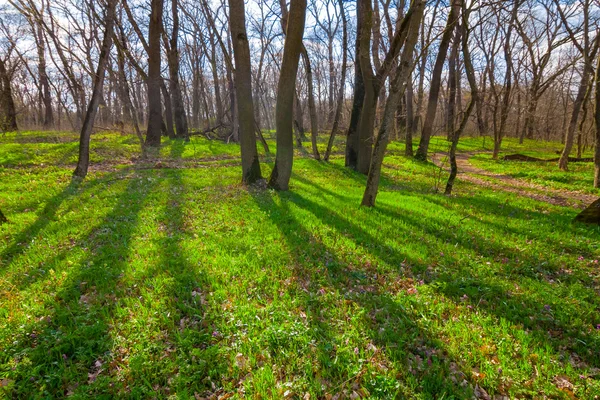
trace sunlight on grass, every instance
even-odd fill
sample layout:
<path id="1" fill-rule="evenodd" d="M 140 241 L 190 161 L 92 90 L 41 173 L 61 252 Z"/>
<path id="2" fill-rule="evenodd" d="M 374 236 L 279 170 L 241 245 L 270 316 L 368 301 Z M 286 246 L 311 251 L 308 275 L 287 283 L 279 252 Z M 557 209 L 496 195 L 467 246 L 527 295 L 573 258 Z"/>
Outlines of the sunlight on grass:
<path id="1" fill-rule="evenodd" d="M 17 137 L 4 137 L 0 143 L 0 204 L 12 223 L 0 227 L 0 233 L 0 393 L 19 398 L 105 395 L 136 398 L 186 397 L 230 394 L 250 398 L 325 398 L 330 394 L 376 398 L 471 398 L 475 387 L 516 398 L 563 397 L 593 398 L 600 393 L 600 260 L 599 227 L 571 224 L 577 211 L 458 181 L 455 196 L 448 198 L 433 192 L 432 166 L 403 157 L 403 144 L 393 143 L 385 160 L 378 205 L 373 210 L 359 207 L 366 177 L 345 169 L 339 155 L 329 165 L 306 158 L 296 159 L 289 193 L 241 187 L 239 165 L 221 164 L 226 157 L 237 161 L 239 146 L 194 137 L 190 144 L 167 140 L 161 152 L 162 160 L 199 160 L 212 167 L 177 168 L 94 170 L 83 183 L 70 182 L 71 161 L 72 143 L 19 142 Z M 130 137 L 103 133 L 105 151 L 96 153 L 97 163 L 136 158 L 138 149 Z M 585 187 L 590 170 L 573 167 L 569 188 Z M 476 165 L 498 171 L 505 165 L 475 155 Z M 553 178 L 536 165 L 537 182 L 556 188 Z M 465 139 L 462 151 L 481 151 L 481 138 Z M 263 175 L 268 176 L 270 164 L 263 164 Z M 433 146 L 443 147 L 443 140 L 437 137 Z"/>

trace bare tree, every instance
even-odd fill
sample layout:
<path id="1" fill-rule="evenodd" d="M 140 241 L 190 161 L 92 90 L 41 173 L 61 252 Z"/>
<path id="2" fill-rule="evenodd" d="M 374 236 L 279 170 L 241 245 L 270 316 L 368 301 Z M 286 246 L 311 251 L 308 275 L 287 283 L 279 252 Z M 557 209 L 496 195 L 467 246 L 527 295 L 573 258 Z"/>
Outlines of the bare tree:
<path id="1" fill-rule="evenodd" d="M 105 19 L 105 24 L 104 37 L 98 62 L 93 91 L 80 134 L 79 147 L 79 156 L 77 166 L 73 174 L 81 178 L 85 178 L 87 174 L 89 165 L 89 149 L 90 139 L 102 93 L 106 69 L 110 54 L 110 50 L 112 46 L 113 34 L 113 29 L 116 17 L 115 10 L 117 4 L 119 0 L 108 0 Z"/>
<path id="2" fill-rule="evenodd" d="M 296 78 L 300 54 L 302 50 L 302 39 L 304 30 L 307 0 L 291 0 L 290 9 L 286 26 L 286 36 L 277 93 L 276 117 L 277 145 L 276 161 L 269 182 L 269 186 L 277 190 L 288 190 L 292 170 L 293 158 L 293 143 L 292 120 Z"/>
<path id="3" fill-rule="evenodd" d="M 245 18 L 244 0 L 229 0 L 230 18 L 229 17 L 233 46 L 233 51 L 235 62 L 235 76 L 238 114 L 240 119 L 240 137 L 242 164 L 242 183 L 251 184 L 262 178 L 256 145 L 254 111 L 252 92 L 250 51 L 248 38 L 246 33 Z"/>
<path id="4" fill-rule="evenodd" d="M 361 205 L 370 207 L 374 206 L 378 190 L 382 163 L 389 138 L 390 132 L 393 128 L 393 124 L 399 99 L 404 95 L 408 79 L 410 79 L 411 71 L 413 67 L 413 52 L 418 39 L 418 35 L 425 5 L 425 1 L 421 0 L 414 0 L 399 29 L 399 30 L 408 32 L 405 38 L 403 50 L 398 67 L 396 69 L 389 96 L 386 103 L 383 119 L 375 143 L 365 190 Z"/>
<path id="5" fill-rule="evenodd" d="M 161 39 L 163 8 L 163 0 L 151 0 L 151 9 L 148 39 L 148 70 L 147 85 L 148 107 L 148 126 L 146 136 L 146 146 L 156 148 L 160 146 L 161 140 L 162 111 L 161 98 L 161 48 L 160 39 Z"/>
<path id="6" fill-rule="evenodd" d="M 429 96 L 426 115 L 421 133 L 421 140 L 414 158 L 421 160 L 426 160 L 427 156 L 430 139 L 433 131 L 433 126 L 437 110 L 441 81 L 442 72 L 450 42 L 457 23 L 461 5 L 461 0 L 452 0 L 452 2 L 445 29 L 440 42 L 438 53 L 432 75 L 429 91 Z"/>

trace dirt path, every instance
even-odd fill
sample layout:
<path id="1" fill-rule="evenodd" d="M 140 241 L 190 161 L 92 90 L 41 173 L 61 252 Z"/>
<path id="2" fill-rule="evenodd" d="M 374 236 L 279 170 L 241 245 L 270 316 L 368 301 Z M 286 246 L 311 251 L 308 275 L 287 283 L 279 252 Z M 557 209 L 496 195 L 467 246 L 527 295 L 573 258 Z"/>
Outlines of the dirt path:
<path id="1" fill-rule="evenodd" d="M 571 207 L 583 209 L 594 201 L 597 200 L 598 196 L 581 192 L 555 189 L 550 188 L 506 175 L 498 174 L 473 166 L 469 161 L 470 157 L 478 153 L 475 152 L 457 153 L 458 178 L 482 186 L 493 189 L 497 189 L 551 204 L 561 206 Z M 435 164 L 449 170 L 448 162 L 442 164 L 442 161 L 447 157 L 447 153 L 434 153 L 432 160 Z"/>

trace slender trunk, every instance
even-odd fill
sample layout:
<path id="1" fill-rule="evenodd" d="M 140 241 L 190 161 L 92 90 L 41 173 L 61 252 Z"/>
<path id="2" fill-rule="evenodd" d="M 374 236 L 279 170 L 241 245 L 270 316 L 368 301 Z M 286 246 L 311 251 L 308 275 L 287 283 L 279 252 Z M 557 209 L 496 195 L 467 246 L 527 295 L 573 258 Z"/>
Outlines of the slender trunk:
<path id="1" fill-rule="evenodd" d="M 600 57 L 598 57 L 598 62 L 595 75 L 595 110 L 594 114 L 595 126 L 595 144 L 594 163 L 595 167 L 594 176 L 594 188 L 600 188 Z"/>
<path id="2" fill-rule="evenodd" d="M 414 110 L 413 100 L 414 94 L 413 90 L 412 76 L 409 76 L 407 83 L 406 94 L 406 103 L 407 121 L 407 125 L 405 141 L 405 155 L 411 157 L 414 155 L 413 150 L 413 137 L 417 130 L 417 121 L 415 117 Z"/>
<path id="3" fill-rule="evenodd" d="M 338 4 L 340 9 L 340 13 L 342 20 L 342 27 L 343 31 L 342 42 L 342 56 L 341 79 L 337 97 L 337 103 L 331 132 L 328 143 L 326 152 L 323 160 L 328 161 L 331 153 L 336 133 L 338 129 L 344 98 L 344 93 L 346 77 L 347 59 L 347 22 L 345 12 L 343 5 L 343 0 L 338 0 Z"/>
<path id="4" fill-rule="evenodd" d="M 288 190 L 293 164 L 293 143 L 292 120 L 296 80 L 304 30 L 307 0 L 291 0 L 289 16 L 288 17 L 283 55 L 277 93 L 276 115 L 277 149 L 275 164 L 269 182 L 269 186 L 277 190 Z"/>
<path id="5" fill-rule="evenodd" d="M 355 69 L 354 74 L 355 80 L 354 84 L 353 103 L 349 126 L 347 134 L 345 162 L 345 166 L 356 170 L 358 161 L 358 148 L 359 144 L 358 131 L 358 126 L 364 102 L 365 94 L 365 84 L 362 73 L 360 63 L 360 39 L 363 33 L 363 14 L 357 11 L 357 32 L 355 44 Z M 369 0 L 357 0 L 357 8 L 360 8 L 363 1 L 371 1 Z"/>
<path id="6" fill-rule="evenodd" d="M 405 18 L 409 18 L 409 27 L 403 50 L 398 67 L 397 67 L 385 108 L 382 122 L 375 142 L 365 190 L 361 205 L 371 207 L 375 205 L 380 179 L 382 165 L 387 145 L 389 141 L 389 135 L 394 122 L 399 100 L 404 94 L 406 87 L 406 83 L 410 76 L 412 68 L 414 48 L 418 39 L 419 29 L 423 15 L 425 3 L 423 0 L 418 0 L 412 3 L 413 11 Z"/>
<path id="7" fill-rule="evenodd" d="M 573 108 L 569 125 L 565 137 L 565 144 L 558 164 L 560 169 L 564 171 L 568 170 L 568 158 L 570 155 L 574 142 L 574 135 L 577 128 L 577 123 L 579 119 L 579 115 L 587 92 L 590 76 L 593 72 L 590 67 L 586 64 L 583 71 L 580 83 L 576 97 L 573 103 Z"/>
<path id="8" fill-rule="evenodd" d="M 168 90 L 163 80 L 161 84 L 161 91 L 163 96 L 164 104 L 164 121 L 162 119 L 161 132 L 167 136 L 171 139 L 175 139 L 176 137 L 174 129 L 173 106 L 172 107 L 171 95 Z"/>
<path id="9" fill-rule="evenodd" d="M 462 39 L 461 37 L 464 66 L 471 91 L 471 98 L 467 109 L 463 115 L 459 128 L 453 132 L 449 156 L 451 171 L 445 189 L 445 195 L 451 195 L 456 177 L 458 173 L 458 168 L 456 160 L 456 151 L 461 136 L 465 129 L 469 119 L 478 101 L 479 95 L 474 69 L 471 58 L 469 47 L 469 29 L 468 25 L 469 17 L 469 12 L 463 3 L 462 8 L 462 30 L 461 28 Z"/>
<path id="10" fill-rule="evenodd" d="M 180 57 L 178 47 L 179 27 L 178 4 L 178 0 L 171 0 L 172 8 L 172 32 L 168 54 L 168 63 L 170 80 L 169 83 L 175 128 L 176 128 L 175 137 L 188 139 L 188 124 L 183 100 L 181 87 L 179 79 Z"/>
<path id="11" fill-rule="evenodd" d="M 453 136 L 455 131 L 455 112 L 457 100 L 457 60 L 459 57 L 460 33 L 459 27 L 457 27 L 456 32 L 450 52 L 448 63 L 449 68 L 448 79 L 448 102 L 446 118 L 446 124 L 447 138 L 449 141 L 453 140 Z"/>
<path id="12" fill-rule="evenodd" d="M 256 143 L 255 130 L 254 108 L 253 104 L 250 50 L 245 24 L 245 17 L 244 0 L 229 0 L 230 14 L 229 19 L 232 39 L 233 51 L 235 62 L 235 85 L 237 97 L 237 106 L 240 123 L 240 143 L 242 163 L 242 182 L 246 184 L 251 184 L 262 178 Z"/>
<path id="13" fill-rule="evenodd" d="M 90 138 L 102 93 L 106 67 L 108 62 L 112 45 L 113 32 L 114 22 L 116 17 L 115 10 L 118 0 L 109 0 L 107 9 L 104 36 L 99 57 L 98 65 L 94 81 L 94 86 L 93 91 L 80 134 L 79 149 L 79 156 L 77 166 L 73 174 L 84 179 L 87 175 L 89 163 L 89 152 Z"/>
<path id="14" fill-rule="evenodd" d="M 211 66 L 213 78 L 213 83 L 215 100 L 216 112 L 216 125 L 222 125 L 224 118 L 224 113 L 221 95 L 221 91 L 219 81 L 219 76 L 216 57 L 216 46 L 213 39 L 211 37 L 211 45 L 212 49 L 211 58 Z"/>
<path id="15" fill-rule="evenodd" d="M 427 159 L 428 149 L 430 140 L 433 130 L 433 126 L 436 115 L 440 89 L 441 83 L 441 77 L 449 46 L 453 33 L 454 28 L 458 20 L 458 16 L 461 4 L 461 0 L 452 0 L 452 4 L 445 29 L 440 42 L 439 49 L 432 75 L 426 115 L 423 126 L 420 143 L 414 158 L 424 161 Z"/>
<path id="16" fill-rule="evenodd" d="M 36 22 L 33 27 L 36 38 L 38 57 L 38 70 L 40 89 L 40 93 L 44 107 L 43 129 L 50 129 L 54 124 L 54 117 L 52 107 L 52 102 L 49 82 L 46 68 L 45 47 L 45 41 L 43 35 L 42 27 L 40 22 Z"/>
<path id="17" fill-rule="evenodd" d="M 320 160 L 320 155 L 317 147 L 318 131 L 318 118 L 315 104 L 313 84 L 313 79 L 312 70 L 309 57 L 306 49 L 303 45 L 301 54 L 304 61 L 306 73 L 308 92 L 308 105 L 310 118 L 311 128 L 311 139 L 312 149 L 313 155 L 316 160 Z"/>
<path id="18" fill-rule="evenodd" d="M 148 74 L 147 85 L 148 107 L 148 126 L 146 136 L 146 145 L 152 148 L 159 148 L 161 141 L 162 112 L 161 95 L 161 87 L 162 83 L 161 72 L 161 48 L 160 39 L 162 27 L 163 4 L 163 0 L 151 0 L 151 11 L 149 27 L 148 46 Z"/>
<path id="19" fill-rule="evenodd" d="M 509 112 L 512 87 L 512 56 L 510 48 L 511 44 L 511 35 L 517 15 L 520 2 L 516 0 L 513 6 L 512 14 L 510 24 L 508 28 L 504 44 L 504 57 L 506 65 L 505 82 L 505 87 L 503 99 L 500 112 L 500 124 L 498 129 L 494 129 L 495 140 L 494 141 L 493 159 L 497 160 L 503 138 L 505 134 L 506 121 L 507 121 Z"/>

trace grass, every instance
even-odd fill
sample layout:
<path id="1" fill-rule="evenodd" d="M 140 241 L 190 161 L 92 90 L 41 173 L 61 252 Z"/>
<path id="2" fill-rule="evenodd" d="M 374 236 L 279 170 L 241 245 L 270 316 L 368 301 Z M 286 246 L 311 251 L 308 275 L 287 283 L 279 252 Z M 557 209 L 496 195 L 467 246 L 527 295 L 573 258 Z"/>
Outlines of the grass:
<path id="1" fill-rule="evenodd" d="M 600 394 L 600 227 L 571 224 L 576 211 L 459 181 L 453 198 L 434 193 L 433 167 L 401 156 L 402 144 L 393 143 L 386 159 L 378 205 L 373 210 L 359 207 L 366 178 L 345 169 L 339 155 L 326 165 L 306 157 L 296 157 L 290 192 L 282 193 L 239 185 L 238 147 L 195 137 L 190 144 L 167 140 L 160 153 L 164 162 L 180 163 L 182 168 L 136 169 L 137 144 L 129 137 L 106 133 L 93 137 L 95 162 L 111 167 L 94 169 L 84 182 L 71 181 L 76 136 L 33 132 L 4 137 L 0 143 L 0 206 L 12 222 L 0 228 L 0 396 L 21 398 L 86 397 L 161 398 L 228 397 L 239 398 L 366 398 L 467 399 L 486 391 L 491 396 L 502 394 L 515 398 L 598 398 Z M 462 150 L 477 151 L 481 139 L 465 139 Z M 589 171 L 577 170 L 569 173 L 585 182 Z M 262 164 L 265 177 L 272 164 Z M 445 146 L 440 138 L 431 146 Z M 540 183 L 555 185 L 541 176 Z"/>

